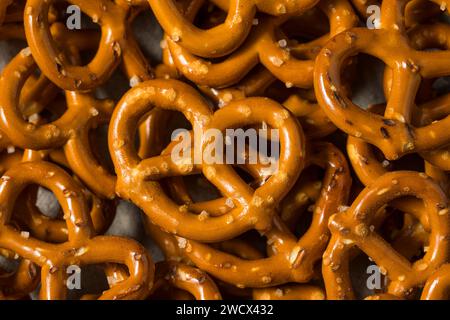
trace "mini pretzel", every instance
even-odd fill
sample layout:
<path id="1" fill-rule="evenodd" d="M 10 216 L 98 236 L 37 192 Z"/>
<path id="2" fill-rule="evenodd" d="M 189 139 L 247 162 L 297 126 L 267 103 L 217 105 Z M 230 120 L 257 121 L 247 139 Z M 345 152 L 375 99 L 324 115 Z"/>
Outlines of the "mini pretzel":
<path id="1" fill-rule="evenodd" d="M 109 146 L 118 177 L 117 192 L 122 198 L 130 199 L 145 211 L 154 223 L 171 233 L 201 241 L 222 241 L 233 237 L 253 228 L 264 230 L 271 226 L 271 207 L 278 203 L 296 179 L 303 165 L 303 135 L 296 122 L 287 111 L 277 104 L 268 100 L 255 98 L 238 101 L 218 111 L 213 118 L 210 109 L 198 93 L 188 86 L 173 80 L 156 80 L 147 82 L 131 89 L 123 98 L 115 110 L 109 132 Z M 180 110 L 190 122 L 204 130 L 210 127 L 222 131 L 239 123 L 240 125 L 258 123 L 264 121 L 273 128 L 279 129 L 281 149 L 279 169 L 264 186 L 256 190 L 251 190 L 232 169 L 225 165 L 207 165 L 202 168 L 205 176 L 225 194 L 238 204 L 236 208 L 226 215 L 204 220 L 198 219 L 198 215 L 192 214 L 177 206 L 164 195 L 157 181 L 147 181 L 173 176 L 190 174 L 195 167 L 173 162 L 170 155 L 155 157 L 141 161 L 133 149 L 133 130 L 138 120 L 152 108 L 152 104 L 164 109 Z M 264 203 L 269 194 L 271 201 Z M 287 146 L 294 149 L 288 151 Z"/>
<path id="2" fill-rule="evenodd" d="M 243 0 L 220 1 L 216 1 L 222 8 L 227 9 L 228 13 L 227 17 L 224 23 L 208 30 L 202 30 L 194 26 L 178 9 L 173 0 L 165 1 L 149 0 L 150 5 L 162 27 L 172 40 L 177 42 L 192 54 L 207 58 L 220 57 L 229 54 L 234 51 L 243 43 L 250 32 L 257 8 L 262 11 L 274 15 L 288 15 L 294 13 L 304 12 L 315 5 L 319 1 L 315 0 L 280 1 L 256 0 L 245 1 Z"/>
<path id="3" fill-rule="evenodd" d="M 414 288 L 423 285 L 432 274 L 444 263 L 448 260 L 448 239 L 449 225 L 447 203 L 447 198 L 441 189 L 430 179 L 422 177 L 419 173 L 404 171 L 400 171 L 383 175 L 363 191 L 346 211 L 332 216 L 329 221 L 329 227 L 332 233 L 332 238 L 324 255 L 322 268 L 328 299 L 342 299 L 355 298 L 350 280 L 348 260 L 349 250 L 356 246 L 367 254 L 379 266 L 383 273 L 387 275 L 391 281 L 387 293 L 403 298 L 411 294 Z M 403 196 L 412 196 L 420 198 L 423 202 L 426 211 L 421 214 L 427 215 L 430 223 L 430 238 L 429 249 L 423 258 L 413 264 L 393 250 L 391 246 L 378 235 L 371 226 L 374 222 L 376 212 L 384 205 L 393 200 Z"/>
<path id="4" fill-rule="evenodd" d="M 350 6 L 346 0 L 328 0 L 319 4 L 321 10 L 327 14 L 330 20 L 331 29 L 330 34 L 306 44 L 292 48 L 292 50 L 301 53 L 309 52 L 308 60 L 299 60 L 293 57 L 290 51 L 289 43 L 280 45 L 276 38 L 276 30 L 289 19 L 285 16 L 277 18 L 267 18 L 260 23 L 251 34 L 249 38 L 243 46 L 228 57 L 225 61 L 217 63 L 211 63 L 195 56 L 171 39 L 166 37 L 167 42 L 176 66 L 186 77 L 197 84 L 213 87 L 223 87 L 235 84 L 239 81 L 260 62 L 276 77 L 287 84 L 304 88 L 312 88 L 314 61 L 317 51 L 329 37 L 355 26 L 357 20 Z M 314 48 L 317 50 L 314 55 Z"/>
<path id="5" fill-rule="evenodd" d="M 1 179 L 0 201 L 3 205 L 2 214 L 0 218 L 0 247 L 14 252 L 20 256 L 33 262 L 42 268 L 41 273 L 42 285 L 40 295 L 42 299 L 61 299 L 65 297 L 65 268 L 73 264 L 80 266 L 88 264 L 103 263 L 107 262 L 125 264 L 130 272 L 130 277 L 113 288 L 104 292 L 99 299 L 122 299 L 145 298 L 151 288 L 154 270 L 153 262 L 142 246 L 131 240 L 117 237 L 101 236 L 93 237 L 94 232 L 82 191 L 72 178 L 57 166 L 44 162 L 29 162 L 20 164 L 7 172 Z M 62 206 L 67 224 L 68 232 L 68 241 L 61 244 L 50 244 L 25 235 L 11 227 L 8 223 L 12 217 L 14 204 L 19 194 L 30 184 L 39 184 L 53 191 Z"/>
<path id="6" fill-rule="evenodd" d="M 414 103 L 415 94 L 422 78 L 434 78 L 450 73 L 450 69 L 444 67 L 436 61 L 444 61 L 450 57 L 449 51 L 430 52 L 418 51 L 408 45 L 406 33 L 401 14 L 407 1 L 397 1 L 389 0 L 383 2 L 381 22 L 381 29 L 376 30 L 360 29 L 353 29 L 337 36 L 327 43 L 318 56 L 315 72 L 315 88 L 318 100 L 322 108 L 335 125 L 350 135 L 361 138 L 382 150 L 388 160 L 396 159 L 405 154 L 438 148 L 450 142 L 450 136 L 443 133 L 437 136 L 436 132 L 444 132 L 450 120 L 449 118 L 418 128 L 412 126 L 410 120 Z M 358 107 L 348 98 L 343 95 L 340 85 L 340 75 L 342 63 L 349 57 L 360 52 L 373 55 L 385 62 L 393 71 L 393 82 L 384 117 L 373 114 Z"/>
<path id="7" fill-rule="evenodd" d="M 326 168 L 326 173 L 322 188 L 321 195 L 316 204 L 313 221 L 309 229 L 300 239 L 296 239 L 278 217 L 274 217 L 273 229 L 264 234 L 272 248 L 273 253 L 269 258 L 254 260 L 244 260 L 233 255 L 222 252 L 195 241 L 179 238 L 179 247 L 183 249 L 186 256 L 196 265 L 221 280 L 235 285 L 241 288 L 250 287 L 254 288 L 274 286 L 290 282 L 308 282 L 312 277 L 314 263 L 319 259 L 328 241 L 328 231 L 326 226 L 327 216 L 338 211 L 340 206 L 345 205 L 349 194 L 350 182 L 349 171 L 345 160 L 340 152 L 330 144 L 320 143 L 314 146 L 314 150 L 310 159 L 310 163 Z"/>
<path id="8" fill-rule="evenodd" d="M 130 43 L 127 39 L 128 15 L 133 5 L 142 5 L 143 1 L 133 2 L 124 1 L 96 0 L 69 0 L 70 4 L 76 5 L 94 21 L 101 25 L 102 35 L 99 48 L 95 56 L 89 64 L 85 66 L 72 65 L 57 47 L 49 32 L 49 23 L 46 16 L 50 6 L 55 0 L 50 1 L 42 0 L 29 0 L 25 9 L 25 29 L 27 38 L 32 54 L 43 73 L 54 83 L 66 90 L 90 90 L 99 86 L 109 79 L 111 75 L 120 62 L 122 57 L 128 55 L 127 61 L 132 64 L 135 58 L 141 64 L 143 60 L 142 54 L 136 52 L 136 44 L 134 38 L 130 38 Z"/>
<path id="9" fill-rule="evenodd" d="M 0 111 L 3 116 L 1 125 L 14 145 L 31 149 L 50 149 L 64 146 L 67 158 L 72 169 L 97 193 L 109 198 L 114 196 L 114 190 L 115 178 L 99 165 L 89 148 L 88 137 L 90 129 L 109 120 L 109 116 L 112 112 L 113 104 L 111 100 L 99 101 L 89 95 L 75 92 L 66 92 L 67 105 L 68 109 L 61 118 L 49 124 L 37 125 L 27 122 L 17 114 L 19 94 L 24 83 L 35 67 L 33 59 L 25 48 L 11 62 L 4 70 L 1 82 L 6 93 L 0 97 L 1 106 Z"/>

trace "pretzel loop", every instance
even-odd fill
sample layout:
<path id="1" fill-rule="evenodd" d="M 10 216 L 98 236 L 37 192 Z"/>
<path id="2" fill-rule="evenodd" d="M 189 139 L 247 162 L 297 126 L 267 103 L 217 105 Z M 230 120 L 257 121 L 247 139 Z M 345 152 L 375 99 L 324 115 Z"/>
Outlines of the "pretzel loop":
<path id="1" fill-rule="evenodd" d="M 56 0 L 28 0 L 25 9 L 25 32 L 32 54 L 40 68 L 50 80 L 65 90 L 90 90 L 104 83 L 111 75 L 119 63 L 126 34 L 125 28 L 127 7 L 122 7 L 109 0 L 71 0 L 67 3 L 76 5 L 93 20 L 98 22 L 102 30 L 102 36 L 99 48 L 93 60 L 86 66 L 77 66 L 70 64 L 57 47 L 51 36 L 47 16 L 50 6 Z"/>
<path id="2" fill-rule="evenodd" d="M 411 294 L 414 288 L 424 284 L 427 280 L 448 258 L 448 242 L 447 235 L 449 228 L 447 198 L 440 188 L 430 179 L 425 178 L 414 172 L 401 171 L 385 174 L 364 190 L 353 203 L 347 211 L 332 216 L 329 221 L 329 227 L 332 233 L 332 237 L 324 256 L 322 269 L 325 281 L 328 298 L 332 299 L 355 298 L 349 276 L 348 261 L 350 248 L 357 246 L 376 262 L 387 275 L 391 281 L 389 285 L 388 293 L 401 297 L 406 297 Z M 423 258 L 415 262 L 411 263 L 404 257 L 397 252 L 373 230 L 377 211 L 388 202 L 403 196 L 412 196 L 420 198 L 424 202 L 425 214 L 429 217 L 431 231 L 430 236 L 429 249 Z"/>

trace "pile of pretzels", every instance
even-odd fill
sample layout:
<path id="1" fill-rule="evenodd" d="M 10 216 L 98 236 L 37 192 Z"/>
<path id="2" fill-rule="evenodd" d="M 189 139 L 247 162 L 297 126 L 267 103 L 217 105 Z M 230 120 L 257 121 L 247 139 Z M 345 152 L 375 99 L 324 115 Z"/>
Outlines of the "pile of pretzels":
<path id="1" fill-rule="evenodd" d="M 66 299 L 72 297 L 67 284 L 69 266 L 98 266 L 107 283 L 82 294 L 79 299 L 180 299 L 341 300 L 346 299 L 429 300 L 450 298 L 450 175 L 450 95 L 440 85 L 450 73 L 450 0 L 0 0 L 0 41 L 22 43 L 24 47 L 2 68 L 0 87 L 0 256 L 15 263 L 14 271 L 0 268 L 0 299 L 28 299 L 37 291 L 40 299 Z M 201 131 L 257 128 L 278 130 L 280 151 L 277 170 L 268 174 L 264 164 L 175 162 L 171 154 L 177 143 L 170 138 L 174 129 L 194 127 Z M 140 208 L 147 237 L 163 252 L 164 260 L 156 262 L 144 245 L 126 236 L 105 235 L 114 219 L 119 201 L 128 201 Z M 163 61 L 153 61 L 144 52 L 133 25 L 142 14 L 153 14 L 165 33 L 159 44 Z M 356 104 L 357 86 L 373 87 L 377 76 L 363 76 L 374 61 L 382 66 L 380 90 L 386 102 L 367 105 Z M 57 217 L 49 217 L 36 203 L 42 188 L 52 192 L 61 206 Z M 100 96 L 99 92 L 119 75 L 129 82 L 119 100 Z M 76 6 L 92 27 L 69 29 L 66 19 L 69 6 Z M 375 265 L 380 274 L 379 287 L 365 288 L 373 275 L 366 272 L 367 265 Z M 204 149 L 208 141 L 192 139 L 197 148 Z M 375 27 L 369 28 L 366 22 L 374 17 Z M 108 148 L 101 148 L 103 136 Z"/>

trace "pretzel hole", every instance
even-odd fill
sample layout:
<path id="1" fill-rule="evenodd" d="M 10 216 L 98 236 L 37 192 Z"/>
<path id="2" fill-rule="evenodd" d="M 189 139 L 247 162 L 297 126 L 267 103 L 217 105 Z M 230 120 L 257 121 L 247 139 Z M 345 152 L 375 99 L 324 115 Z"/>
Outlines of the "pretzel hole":
<path id="1" fill-rule="evenodd" d="M 427 251 L 428 239 L 428 233 L 426 232 L 421 224 L 413 215 L 402 212 L 399 210 L 391 207 L 387 209 L 389 213 L 388 217 L 384 221 L 378 232 L 386 241 L 392 245 L 394 249 L 412 263 L 413 263 L 423 258 Z M 409 200 L 414 199 L 414 197 L 403 197 L 402 199 L 406 201 Z"/>
<path id="2" fill-rule="evenodd" d="M 441 77 L 434 79 L 433 80 L 432 89 L 435 90 L 436 95 L 439 96 L 450 93 L 450 76 L 444 76 L 446 77 Z"/>
<path id="3" fill-rule="evenodd" d="M 395 161 L 388 161 L 385 157 L 383 153 L 380 149 L 373 145 L 369 144 L 369 148 L 371 151 L 371 155 L 373 155 L 374 159 L 369 158 L 365 158 L 361 159 L 361 165 L 369 167 L 375 164 L 371 162 L 374 160 L 386 170 L 389 171 L 403 170 L 412 171 L 425 172 L 424 160 L 417 154 L 408 154 Z"/>
<path id="4" fill-rule="evenodd" d="M 450 22 L 450 16 L 447 10 L 443 11 L 441 10 L 438 15 L 437 20 L 443 23 L 445 23 L 449 24 Z"/>
<path id="5" fill-rule="evenodd" d="M 93 38 L 99 40 L 101 35 L 101 28 L 99 24 L 94 22 L 93 19 L 86 14 L 81 9 L 79 15 L 72 10 L 73 6 L 72 4 L 66 1 L 56 0 L 53 4 L 60 18 L 66 28 L 65 29 L 66 34 L 60 35 L 63 37 L 71 36 L 71 32 L 78 32 L 82 31 L 91 33 Z M 93 39 L 87 39 L 92 36 L 86 35 L 82 36 L 85 37 L 83 45 L 80 45 L 75 48 L 77 51 L 88 44 L 90 48 L 79 53 L 79 57 L 82 61 L 77 61 L 76 65 L 87 65 L 94 57 L 99 47 L 100 43 L 93 45 L 91 43 Z M 60 44 L 56 42 L 60 51 L 67 51 L 67 46 L 64 42 Z M 78 26 L 78 16 L 80 23 Z M 61 39 L 64 41 L 67 39 Z"/>
<path id="6" fill-rule="evenodd" d="M 90 130 L 89 137 L 89 142 L 90 148 L 95 158 L 103 168 L 105 168 L 111 175 L 115 175 L 114 167 L 108 148 L 108 125 L 104 124 Z"/>
<path id="7" fill-rule="evenodd" d="M 162 60 L 162 52 L 160 47 L 154 44 L 162 41 L 163 35 L 163 31 L 161 27 L 158 23 L 151 10 L 143 10 L 143 12 L 139 12 L 137 16 L 133 19 L 131 27 L 134 35 L 138 44 L 144 55 L 150 61 L 158 61 L 158 62 Z"/>
<path id="8" fill-rule="evenodd" d="M 301 15 L 293 17 L 280 26 L 281 27 L 275 30 L 275 38 L 279 46 L 283 48 L 286 47 L 290 49 L 289 52 L 295 58 L 301 60 L 307 60 L 314 59 L 320 51 L 320 47 L 318 43 L 316 44 L 310 42 L 315 41 L 330 32 L 330 25 L 327 17 L 321 10 L 314 8 Z"/>
<path id="9" fill-rule="evenodd" d="M 58 201 L 53 192 L 45 188 L 40 186 L 37 192 L 37 197 L 35 205 L 43 215 L 47 217 L 52 219 L 56 219 L 62 215 L 62 209 Z"/>
<path id="10" fill-rule="evenodd" d="M 105 266 L 104 264 L 94 264 L 90 265 L 80 266 L 81 271 L 80 276 L 80 284 L 77 289 L 75 286 L 71 287 L 67 287 L 66 291 L 68 300 L 79 300 L 84 298 L 88 296 L 93 297 L 93 296 L 97 297 L 101 295 L 103 291 L 107 290 L 110 288 L 108 284 L 108 280 L 104 270 Z"/>
<path id="11" fill-rule="evenodd" d="M 385 293 L 389 282 L 388 276 L 383 275 L 382 271 L 370 257 L 360 250 L 355 250 L 350 254 L 349 271 L 350 278 L 355 295 L 358 300 L 363 299 L 368 296 L 376 294 Z"/>
<path id="12" fill-rule="evenodd" d="M 220 193 L 218 189 L 202 175 L 195 175 L 191 176 L 182 177 L 186 184 L 188 193 L 191 198 L 194 202 L 200 202 L 214 200 L 220 198 Z"/>
<path id="13" fill-rule="evenodd" d="M 16 272 L 19 266 L 19 260 L 11 258 L 8 258 L 0 254 L 0 278 L 4 275 L 10 274 Z"/>
<path id="14" fill-rule="evenodd" d="M 211 2 L 207 1 L 200 9 L 195 17 L 194 21 L 194 25 L 201 29 L 209 29 L 224 23 L 227 17 L 227 13 Z"/>
<path id="15" fill-rule="evenodd" d="M 309 10 L 299 15 L 294 16 L 281 25 L 280 30 L 291 38 L 296 40 L 302 43 L 311 41 L 329 33 L 330 29 L 330 25 L 329 20 L 325 13 L 317 7 L 314 7 Z"/>
<path id="16" fill-rule="evenodd" d="M 384 62 L 372 56 L 364 54 L 358 54 L 356 59 L 356 63 L 354 63 L 354 68 L 358 71 L 358 75 L 354 77 L 350 74 L 345 75 L 345 68 L 341 75 L 342 83 L 345 84 L 346 79 L 350 84 L 351 99 L 353 103 L 363 109 L 368 109 L 371 105 L 386 104 L 386 99 L 383 88 L 384 71 L 386 66 Z"/>
<path id="17" fill-rule="evenodd" d="M 138 122 L 139 123 L 138 127 L 147 126 L 146 134 L 136 134 L 134 144 L 135 150 L 139 150 L 139 156 L 141 159 L 150 158 L 150 157 L 160 155 L 163 150 L 171 143 L 172 136 L 177 130 L 181 129 L 190 131 L 193 130 L 192 125 L 181 112 L 169 110 L 163 110 L 163 116 L 158 118 L 155 122 L 147 122 L 151 113 L 150 112 L 141 117 Z M 148 133 L 153 133 L 149 137 Z"/>
<path id="18" fill-rule="evenodd" d="M 285 101 L 293 94 L 299 93 L 301 91 L 297 88 L 287 88 L 285 83 L 281 81 L 277 80 L 264 92 L 265 96 L 280 103 L 282 103 Z"/>

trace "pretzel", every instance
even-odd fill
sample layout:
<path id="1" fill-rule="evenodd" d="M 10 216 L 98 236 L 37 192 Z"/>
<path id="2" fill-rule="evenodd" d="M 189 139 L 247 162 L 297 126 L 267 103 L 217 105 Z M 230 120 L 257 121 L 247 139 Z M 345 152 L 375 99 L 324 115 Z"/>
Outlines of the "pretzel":
<path id="1" fill-rule="evenodd" d="M 273 229 L 264 234 L 270 244 L 272 254 L 269 258 L 254 260 L 245 260 L 217 250 L 195 241 L 187 239 L 178 238 L 179 246 L 187 257 L 197 266 L 221 280 L 235 285 L 241 288 L 250 287 L 254 288 L 274 286 L 290 282 L 307 282 L 313 277 L 313 265 L 320 257 L 325 247 L 329 237 L 326 225 L 326 216 L 338 211 L 339 206 L 346 204 L 350 186 L 350 180 L 349 171 L 345 160 L 340 152 L 330 144 L 320 143 L 314 146 L 313 154 L 309 161 L 314 164 L 323 167 L 327 170 L 319 200 L 317 201 L 313 221 L 308 231 L 300 239 L 296 239 L 278 217 L 274 217 Z"/>
<path id="2" fill-rule="evenodd" d="M 20 256 L 33 262 L 41 267 L 41 286 L 40 295 L 42 299 L 61 299 L 65 297 L 65 267 L 72 264 L 80 265 L 109 262 L 122 263 L 126 265 L 130 272 L 129 278 L 101 295 L 100 299 L 123 299 L 142 298 L 146 296 L 151 288 L 154 270 L 154 266 L 151 259 L 142 246 L 131 240 L 117 237 L 103 236 L 93 237 L 94 232 L 82 191 L 70 176 L 58 167 L 47 162 L 28 162 L 16 166 L 7 172 L 2 178 L 0 201 L 4 204 L 0 220 L 2 225 L 0 229 L 0 247 L 14 252 Z M 26 236 L 7 224 L 12 217 L 14 202 L 28 184 L 40 184 L 53 191 L 62 206 L 67 224 L 68 234 L 68 241 L 61 244 L 51 244 Z"/>
<path id="3" fill-rule="evenodd" d="M 149 67 L 142 54 L 138 49 L 135 39 L 126 31 L 129 24 L 127 19 L 133 6 L 143 5 L 144 1 L 119 1 L 115 2 L 107 0 L 72 0 L 67 3 L 79 6 L 93 21 L 98 23 L 102 30 L 102 35 L 96 55 L 88 65 L 84 66 L 73 65 L 56 46 L 49 31 L 49 23 L 46 17 L 49 7 L 54 1 L 33 0 L 27 2 L 25 13 L 25 31 L 29 46 L 34 58 L 42 71 L 50 80 L 61 88 L 67 90 L 90 90 L 97 87 L 107 81 L 122 60 L 127 61 L 127 65 L 137 64 L 145 67 L 142 73 L 133 76 L 144 78 L 147 74 Z"/>
<path id="4" fill-rule="evenodd" d="M 223 56 L 229 54 L 237 49 L 245 40 L 250 32 L 257 8 L 266 13 L 274 15 L 287 15 L 295 13 L 304 12 L 314 6 L 319 1 L 315 0 L 295 1 L 277 1 L 257 0 L 245 1 L 239 0 L 225 1 L 227 0 L 216 1 L 216 3 L 229 12 L 224 23 L 207 30 L 203 30 L 196 27 L 178 10 L 173 0 L 163 2 L 154 0 L 149 0 L 152 9 L 165 32 L 175 41 L 180 43 L 189 52 L 198 56 L 210 58 Z"/>
<path id="5" fill-rule="evenodd" d="M 167 36 L 166 40 L 176 67 L 186 77 L 197 84 L 215 87 L 223 87 L 232 85 L 238 82 L 252 69 L 260 62 L 276 77 L 289 85 L 305 88 L 312 88 L 314 61 L 317 50 L 329 37 L 355 26 L 356 20 L 351 7 L 346 0 L 327 0 L 318 5 L 329 16 L 331 28 L 330 34 L 306 44 L 299 45 L 293 48 L 287 47 L 289 43 L 280 47 L 275 34 L 277 29 L 289 19 L 285 16 L 274 18 L 268 17 L 258 24 L 244 45 L 225 60 L 218 63 L 212 63 L 195 56 Z M 289 50 L 303 54 L 307 54 L 307 60 L 300 60 L 293 57 Z"/>
<path id="6" fill-rule="evenodd" d="M 193 239 L 204 241 L 223 241 L 253 228 L 261 230 L 267 229 L 271 224 L 271 212 L 270 207 L 278 203 L 296 179 L 303 165 L 303 135 L 295 120 L 279 105 L 268 100 L 255 98 L 238 101 L 218 111 L 213 118 L 209 107 L 193 89 L 179 82 L 171 80 L 156 80 L 146 82 L 131 89 L 120 101 L 113 115 L 109 133 L 109 147 L 118 177 L 116 191 L 122 198 L 129 199 L 143 209 L 153 222 L 169 232 Z M 281 150 L 279 170 L 269 180 L 264 187 L 251 191 L 232 170 L 225 165 L 208 165 L 203 167 L 203 174 L 226 195 L 240 204 L 231 212 L 222 216 L 201 221 L 197 215 L 182 210 L 164 195 L 156 181 L 144 182 L 165 177 L 188 174 L 195 168 L 178 163 L 174 163 L 169 155 L 150 158 L 141 162 L 131 144 L 133 134 L 132 130 L 140 117 L 152 109 L 151 103 L 163 109 L 180 110 L 193 125 L 197 125 L 203 130 L 209 127 L 223 131 L 237 122 L 250 124 L 265 121 L 272 127 L 280 130 Z M 259 203 L 259 199 L 264 199 L 270 194 L 273 200 L 267 208 L 255 206 L 255 202 Z M 285 148 L 289 145 L 294 149 L 289 151 Z M 264 105 L 264 115 L 261 112 L 261 105 Z M 268 110 L 269 118 L 265 114 Z M 290 159 L 286 157 L 289 153 Z"/>
<path id="7" fill-rule="evenodd" d="M 12 60 L 4 70 L 1 82 L 6 93 L 0 97 L 1 106 L 0 111 L 3 115 L 1 126 L 14 145 L 24 148 L 37 149 L 50 149 L 64 146 L 67 159 L 71 167 L 84 182 L 97 193 L 108 198 L 114 197 L 114 190 L 115 178 L 99 165 L 89 148 L 88 137 L 90 129 L 108 121 L 113 108 L 113 103 L 109 100 L 99 101 L 87 94 L 66 91 L 67 110 L 62 117 L 55 121 L 44 125 L 35 125 L 24 120 L 17 114 L 19 94 L 24 83 L 35 67 L 33 59 L 26 48 Z"/>
<path id="8" fill-rule="evenodd" d="M 408 45 L 401 13 L 407 1 L 388 1 L 383 2 L 381 22 L 381 30 L 353 29 L 337 36 L 324 47 L 318 57 L 315 72 L 315 88 L 318 101 L 325 112 L 335 125 L 348 134 L 354 136 L 359 137 L 381 149 L 388 160 L 397 159 L 405 154 L 435 149 L 448 143 L 448 138 L 444 133 L 437 137 L 436 132 L 441 132 L 447 125 L 449 118 L 418 128 L 411 125 L 410 119 L 414 102 L 414 96 L 420 83 L 421 78 L 435 78 L 450 72 L 434 61 L 443 61 L 448 58 L 449 51 L 429 52 L 418 51 Z M 387 66 L 393 69 L 393 83 L 384 116 L 375 115 L 359 108 L 350 100 L 342 94 L 340 86 L 340 72 L 343 61 L 348 57 L 354 55 L 359 52 L 373 55 L 385 62 Z M 389 43 L 383 39 L 390 39 Z"/>
<path id="9" fill-rule="evenodd" d="M 348 260 L 349 250 L 356 246 L 374 260 L 380 268 L 390 279 L 389 287 L 387 292 L 401 298 L 405 298 L 412 294 L 414 288 L 423 285 L 436 269 L 448 260 L 448 242 L 447 237 L 449 229 L 447 203 L 447 197 L 437 184 L 415 172 L 399 171 L 383 175 L 363 191 L 346 211 L 332 216 L 329 221 L 329 225 L 332 235 L 331 239 L 323 258 L 322 272 L 325 282 L 328 299 L 353 299 L 354 295 L 350 281 Z M 391 246 L 378 235 L 371 226 L 376 218 L 376 211 L 392 200 L 403 196 L 414 196 L 420 198 L 424 203 L 425 212 L 421 213 L 428 216 L 431 230 L 429 248 L 424 257 L 416 262 L 412 263 L 393 250 Z"/>

